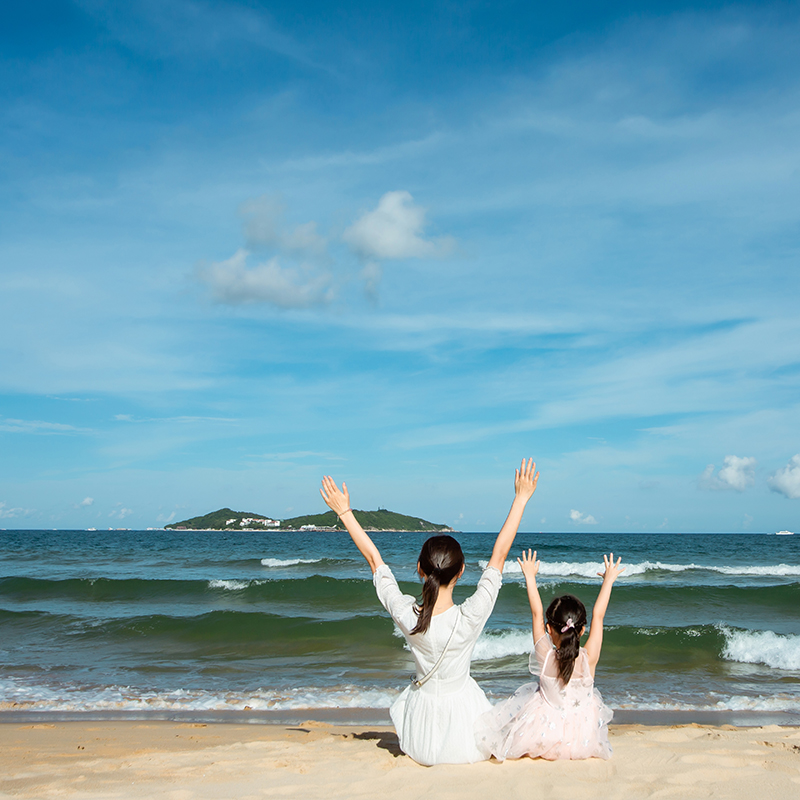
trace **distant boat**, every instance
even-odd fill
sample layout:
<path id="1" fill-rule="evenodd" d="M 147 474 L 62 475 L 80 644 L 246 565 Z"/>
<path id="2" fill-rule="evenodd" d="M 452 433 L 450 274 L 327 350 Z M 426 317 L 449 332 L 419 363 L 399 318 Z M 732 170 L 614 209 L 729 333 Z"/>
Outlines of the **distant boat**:
<path id="1" fill-rule="evenodd" d="M 782 530 L 784 531 L 780 531 L 776 532 L 776 535 L 794 535 L 794 532 L 793 532 L 786 530 Z"/>

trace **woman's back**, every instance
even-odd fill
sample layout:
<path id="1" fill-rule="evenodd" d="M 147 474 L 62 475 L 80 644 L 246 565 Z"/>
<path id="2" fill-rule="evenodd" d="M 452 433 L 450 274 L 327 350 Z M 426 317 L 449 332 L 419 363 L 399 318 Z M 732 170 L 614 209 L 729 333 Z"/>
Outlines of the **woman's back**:
<path id="1" fill-rule="evenodd" d="M 418 679 L 426 675 L 437 662 L 443 650 L 447 647 L 444 658 L 431 679 L 447 680 L 469 672 L 471 656 L 476 642 L 492 611 L 502 582 L 502 576 L 498 570 L 489 567 L 485 570 L 474 593 L 460 605 L 455 605 L 443 612 L 432 616 L 429 629 L 423 634 L 411 634 L 417 622 L 416 601 L 412 596 L 403 594 L 388 566 L 383 565 L 376 570 L 373 579 L 379 599 L 403 634 L 410 648 L 416 664 Z"/>
<path id="2" fill-rule="evenodd" d="M 463 603 L 431 617 L 429 628 L 424 634 L 410 634 L 417 621 L 414 598 L 401 592 L 389 568 L 384 564 L 375 571 L 374 580 L 379 599 L 405 637 L 415 661 L 417 679 L 424 678 L 437 663 L 445 647 L 445 654 L 435 671 L 422 686 L 410 685 L 389 710 L 403 750 L 420 763 L 428 765 L 440 763 L 470 763 L 485 758 L 475 743 L 473 731 L 475 719 L 491 707 L 485 695 L 469 674 L 471 656 L 476 642 L 493 608 L 502 580 L 500 572 L 492 567 L 485 570 L 473 595 Z"/>

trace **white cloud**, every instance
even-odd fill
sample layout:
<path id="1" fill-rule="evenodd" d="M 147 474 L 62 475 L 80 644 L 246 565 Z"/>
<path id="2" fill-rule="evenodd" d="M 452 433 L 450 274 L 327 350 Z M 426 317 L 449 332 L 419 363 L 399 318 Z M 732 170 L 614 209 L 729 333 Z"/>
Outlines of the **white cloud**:
<path id="1" fill-rule="evenodd" d="M 443 256 L 453 249 L 453 240 L 449 237 L 428 240 L 422 237 L 425 226 L 425 209 L 414 204 L 411 194 L 406 191 L 392 191 L 386 193 L 380 198 L 377 208 L 364 214 L 344 232 L 342 238 L 357 254 L 366 259 L 400 259 Z"/>
<path id="2" fill-rule="evenodd" d="M 79 429 L 71 425 L 35 420 L 26 420 L 6 418 L 0 419 L 0 431 L 5 432 L 20 433 L 43 434 L 56 434 L 78 432 Z"/>
<path id="3" fill-rule="evenodd" d="M 175 511 L 172 511 L 168 516 L 162 513 L 157 516 L 156 521 L 164 524 L 168 524 L 174 520 L 176 515 Z"/>
<path id="4" fill-rule="evenodd" d="M 709 464 L 700 476 L 699 485 L 701 489 L 717 490 L 733 489 L 742 493 L 749 486 L 753 485 L 755 481 L 755 467 L 758 461 L 753 457 L 739 457 L 732 454 L 724 457 L 724 465 L 715 476 L 714 474 L 715 464 Z"/>
<path id="5" fill-rule="evenodd" d="M 133 510 L 128 508 L 123 507 L 116 510 L 114 510 L 109 513 L 109 518 L 117 518 L 120 520 L 122 520 L 133 513 Z"/>
<path id="6" fill-rule="evenodd" d="M 586 514 L 574 509 L 570 511 L 569 517 L 572 521 L 577 524 L 595 525 L 598 524 L 597 520 L 591 515 Z"/>
<path id="7" fill-rule="evenodd" d="M 297 226 L 291 230 L 287 229 L 285 218 L 285 206 L 278 199 L 266 195 L 251 199 L 242 204 L 239 210 L 240 214 L 245 220 L 244 229 L 247 245 L 254 248 L 262 246 L 275 247 L 284 252 L 294 253 L 317 258 L 327 256 L 327 240 L 316 231 L 316 222 L 312 221 Z"/>
<path id="8" fill-rule="evenodd" d="M 322 274 L 313 274 L 306 270 L 282 267 L 276 257 L 248 269 L 247 262 L 249 251 L 240 248 L 232 257 L 224 261 L 198 267 L 197 278 L 211 288 L 213 299 L 217 302 L 232 305 L 266 303 L 285 308 L 305 308 L 330 302 L 334 298 L 329 276 Z"/>
<path id="9" fill-rule="evenodd" d="M 791 499 L 795 499 L 800 498 L 800 454 L 796 454 L 785 467 L 776 471 L 768 480 L 771 489 L 776 492 L 780 493 Z"/>
<path id="10" fill-rule="evenodd" d="M 0 518 L 14 518 L 24 516 L 28 516 L 31 512 L 31 510 L 19 507 L 13 508 L 8 508 L 6 502 L 0 502 Z"/>
<path id="11" fill-rule="evenodd" d="M 93 505 L 94 501 L 95 500 L 91 497 L 86 497 L 85 499 L 80 502 L 79 506 L 82 507 L 88 507 Z"/>

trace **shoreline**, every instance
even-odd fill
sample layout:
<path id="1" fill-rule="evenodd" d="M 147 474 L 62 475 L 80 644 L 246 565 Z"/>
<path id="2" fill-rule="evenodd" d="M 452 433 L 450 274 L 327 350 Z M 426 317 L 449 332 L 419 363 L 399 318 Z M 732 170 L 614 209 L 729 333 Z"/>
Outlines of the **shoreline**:
<path id="1" fill-rule="evenodd" d="M 163 709 L 141 710 L 86 710 L 78 711 L 15 709 L 0 710 L 0 726 L 9 725 L 67 722 L 88 723 L 101 722 L 106 723 L 125 722 L 223 725 L 284 726 L 298 725 L 309 722 L 337 727 L 368 725 L 391 727 L 388 708 L 306 708 L 271 710 L 187 710 Z M 800 728 L 800 714 L 788 712 L 703 710 L 613 709 L 615 715 L 608 728 L 634 725 L 642 728 L 699 725 L 720 727 L 725 726 L 745 729 L 769 726 Z"/>
<path id="2" fill-rule="evenodd" d="M 749 800 L 756 796 L 791 797 L 800 789 L 800 727 L 769 726 L 749 728 L 692 724 L 653 726 L 622 724 L 609 728 L 614 754 L 610 760 L 544 762 L 539 759 L 422 767 L 400 752 L 393 728 L 379 725 L 335 725 L 309 720 L 297 725 L 83 720 L 0 725 L 0 798 L 68 797 L 77 800 L 164 798 L 175 800 L 276 797 L 374 798 L 377 792 L 387 800 L 429 796 L 434 779 L 437 795 L 444 800 L 484 800 L 499 793 L 512 797 L 580 800 L 601 797 L 635 800 L 652 797 L 687 798 L 720 797 Z"/>

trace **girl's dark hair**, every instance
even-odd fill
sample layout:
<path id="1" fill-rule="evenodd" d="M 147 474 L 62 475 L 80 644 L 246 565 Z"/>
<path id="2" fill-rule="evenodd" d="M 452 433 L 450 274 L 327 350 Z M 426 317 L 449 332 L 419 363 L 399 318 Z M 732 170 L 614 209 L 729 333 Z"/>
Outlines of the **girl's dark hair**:
<path id="1" fill-rule="evenodd" d="M 417 625 L 409 632 L 412 634 L 423 633 L 428 630 L 434 606 L 438 597 L 440 587 L 450 584 L 459 574 L 464 565 L 464 558 L 462 550 L 457 540 L 448 535 L 438 535 L 429 538 L 423 545 L 419 558 L 419 567 L 425 578 L 422 593 L 422 602 L 414 609 L 418 616 Z"/>
<path id="2" fill-rule="evenodd" d="M 546 612 L 546 620 L 560 637 L 560 644 L 556 651 L 556 656 L 559 676 L 565 685 L 569 683 L 580 648 L 580 634 L 586 623 L 586 610 L 584 605 L 577 597 L 568 594 L 555 598 L 550 604 Z"/>

